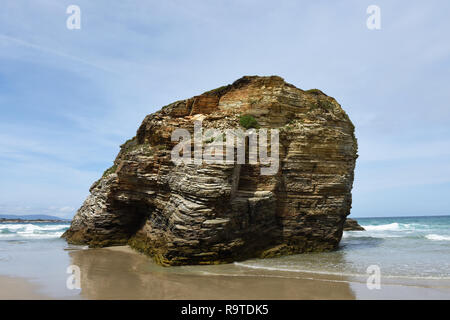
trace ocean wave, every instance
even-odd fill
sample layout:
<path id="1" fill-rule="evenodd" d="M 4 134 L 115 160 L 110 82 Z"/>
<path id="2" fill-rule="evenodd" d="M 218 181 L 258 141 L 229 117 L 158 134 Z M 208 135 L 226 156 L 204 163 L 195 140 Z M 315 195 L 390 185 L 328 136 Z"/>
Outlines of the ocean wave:
<path id="1" fill-rule="evenodd" d="M 350 281 L 345 280 L 325 279 L 309 277 L 301 276 L 303 277 L 289 276 L 278 275 L 250 274 L 239 274 L 219 273 L 204 271 L 202 271 L 198 273 L 204 276 L 215 276 L 236 277 L 246 277 L 267 278 L 274 278 L 291 279 L 310 280 L 321 281 L 332 282 L 347 283 Z"/>
<path id="2" fill-rule="evenodd" d="M 45 239 L 60 238 L 64 232 L 55 232 L 57 233 L 45 234 L 0 234 L 0 239 L 13 240 L 14 240 L 18 238 L 24 238 L 32 240 L 33 239 Z"/>
<path id="3" fill-rule="evenodd" d="M 43 230 L 55 230 L 68 227 L 70 225 L 68 224 L 63 224 L 45 225 L 41 225 L 33 224 L 27 223 L 29 224 L 0 224 L 0 229 L 12 229 L 29 228 Z"/>
<path id="4" fill-rule="evenodd" d="M 0 239 L 6 239 L 8 240 L 12 238 L 40 239 L 59 238 L 69 226 L 68 224 L 59 224 L 53 225 L 49 224 L 44 225 L 28 224 L 0 224 Z"/>
<path id="5" fill-rule="evenodd" d="M 66 224 L 50 225 L 45 225 L 25 224 L 0 224 L 0 230 L 8 229 L 9 230 L 16 230 L 25 229 L 30 231 L 35 230 L 41 230 L 45 231 L 58 230 L 66 228 L 70 225 Z"/>
<path id="6" fill-rule="evenodd" d="M 287 267 L 282 266 L 278 266 L 274 267 L 258 265 L 254 264 L 250 264 L 238 262 L 234 262 L 234 265 L 246 268 L 253 269 L 258 269 L 270 271 L 290 272 L 297 273 L 306 273 L 319 274 L 326 275 L 349 276 L 355 276 L 353 277 L 365 276 L 364 274 L 352 273 L 331 272 L 329 271 L 310 270 L 300 269 L 295 269 Z"/>
<path id="7" fill-rule="evenodd" d="M 424 237 L 428 239 L 428 240 L 441 241 L 450 241 L 450 236 L 446 236 L 435 234 L 429 234 Z"/>
<path id="8" fill-rule="evenodd" d="M 0 229 L 0 234 L 14 234 L 16 233 L 8 229 Z"/>
<path id="9" fill-rule="evenodd" d="M 368 225 L 361 224 L 361 226 L 365 228 L 366 231 L 423 231 L 430 230 L 430 225 L 425 224 L 421 223 L 402 223 L 394 222 L 392 223 L 377 225 L 368 224 Z"/>
<path id="10" fill-rule="evenodd" d="M 391 234 L 384 232 L 373 233 L 361 231 L 344 231 L 343 234 L 342 239 L 360 238 L 361 239 L 373 239 L 377 238 L 381 239 L 386 238 L 399 238 L 403 236 L 401 235 L 395 234 Z"/>
<path id="11" fill-rule="evenodd" d="M 400 224 L 396 222 L 393 223 L 380 225 L 362 225 L 363 228 L 367 231 L 397 231 L 403 229 L 405 229 L 400 226 Z M 402 224 L 403 227 L 409 227 L 409 225 Z"/>
<path id="12" fill-rule="evenodd" d="M 270 271 L 286 272 L 295 273 L 301 273 L 314 274 L 327 275 L 349 277 L 356 277 L 360 278 L 369 276 L 367 273 L 349 272 L 341 272 L 321 270 L 317 270 L 297 269 L 281 266 L 265 266 L 253 264 L 244 263 L 240 262 L 235 262 L 234 265 L 246 268 L 253 269 L 258 269 Z M 426 280 L 450 280 L 450 276 L 439 276 L 417 275 L 407 275 L 383 274 L 383 277 L 391 279 L 403 279 Z"/>

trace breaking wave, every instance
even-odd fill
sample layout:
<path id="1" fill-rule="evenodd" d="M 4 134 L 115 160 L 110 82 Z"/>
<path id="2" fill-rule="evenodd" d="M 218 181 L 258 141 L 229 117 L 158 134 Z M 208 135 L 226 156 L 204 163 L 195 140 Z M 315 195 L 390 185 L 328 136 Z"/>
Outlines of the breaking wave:
<path id="1" fill-rule="evenodd" d="M 34 224 L 29 223 L 25 224 L 0 224 L 0 240 L 5 239 L 7 240 L 20 238 L 33 239 L 42 239 L 59 238 L 69 226 L 69 224 Z"/>
<path id="2" fill-rule="evenodd" d="M 428 239 L 428 240 L 441 241 L 450 241 L 450 236 L 446 236 L 435 234 L 429 234 L 424 237 Z"/>

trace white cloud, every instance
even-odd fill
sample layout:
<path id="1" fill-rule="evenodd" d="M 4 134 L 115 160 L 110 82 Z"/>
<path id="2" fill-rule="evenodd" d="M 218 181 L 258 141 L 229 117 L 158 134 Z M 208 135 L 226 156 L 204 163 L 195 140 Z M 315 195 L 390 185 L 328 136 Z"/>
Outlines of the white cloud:
<path id="1" fill-rule="evenodd" d="M 14 45 L 24 46 L 32 49 L 40 51 L 44 53 L 52 55 L 57 56 L 77 62 L 107 72 L 112 72 L 112 71 L 100 65 L 72 55 L 62 52 L 49 48 L 38 45 L 16 38 L 1 34 L 0 35 L 0 39 L 9 44 Z M 8 51 L 8 48 L 4 49 Z"/>

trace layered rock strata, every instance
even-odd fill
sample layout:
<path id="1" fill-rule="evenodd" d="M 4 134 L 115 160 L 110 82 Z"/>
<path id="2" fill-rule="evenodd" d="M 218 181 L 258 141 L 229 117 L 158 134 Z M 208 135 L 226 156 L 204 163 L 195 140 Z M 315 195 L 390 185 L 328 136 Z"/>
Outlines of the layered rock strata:
<path id="1" fill-rule="evenodd" d="M 334 250 L 341 239 L 345 220 L 351 209 L 351 194 L 357 150 L 353 124 L 336 100 L 316 89 L 304 91 L 275 76 L 266 77 L 246 76 L 231 84 L 188 99 L 175 102 L 146 117 L 134 137 L 123 144 L 112 166 L 90 187 L 90 194 L 73 219 L 70 229 L 63 235 L 69 243 L 103 246 L 127 244 L 153 257 L 161 265 L 210 264 L 223 263 L 255 257 L 266 257 L 315 251 Z M 203 128 L 228 129 L 241 128 L 243 114 L 257 121 L 257 128 L 277 129 L 279 133 L 279 167 L 274 175 L 261 175 L 261 164 L 215 163 L 175 164 L 171 158 L 171 151 L 178 142 L 171 140 L 173 130 L 181 127 L 193 133 L 195 121 L 201 121 Z"/>

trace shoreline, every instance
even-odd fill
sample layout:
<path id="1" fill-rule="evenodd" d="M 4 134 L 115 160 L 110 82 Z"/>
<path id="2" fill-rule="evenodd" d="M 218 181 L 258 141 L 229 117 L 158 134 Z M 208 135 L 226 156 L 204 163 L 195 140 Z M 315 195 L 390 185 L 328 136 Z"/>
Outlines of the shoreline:
<path id="1" fill-rule="evenodd" d="M 436 282 L 404 280 L 384 282 L 381 290 L 368 290 L 365 279 L 345 276 L 326 274 L 316 274 L 304 272 L 284 272 L 261 270 L 257 271 L 231 264 L 226 264 L 214 266 L 198 266 L 164 267 L 157 265 L 148 257 L 127 246 L 117 246 L 98 249 L 90 249 L 71 252 L 72 262 L 79 265 L 81 269 L 82 297 L 88 299 L 212 299 L 222 300 L 233 299 L 239 300 L 244 299 L 305 300 L 324 299 L 351 300 L 356 299 L 450 299 L 450 283 L 444 288 L 435 287 Z M 90 282 L 89 286 L 85 287 L 86 281 Z"/>
<path id="2" fill-rule="evenodd" d="M 267 276 L 256 276 L 249 274 L 209 274 L 203 270 L 203 266 L 163 267 L 154 263 L 152 259 L 126 246 L 112 247 L 71 251 L 72 263 L 79 266 L 81 271 L 81 298 L 86 299 L 155 299 L 196 300 L 254 300 L 272 299 L 276 300 L 317 299 L 351 299 L 355 298 L 347 283 L 317 281 L 316 279 L 297 279 Z M 221 269 L 234 268 L 234 264 L 218 265 Z M 196 269 L 201 269 L 197 273 Z"/>
<path id="3" fill-rule="evenodd" d="M 44 278 L 35 277 L 31 278 L 0 275 L 0 299 L 38 300 L 42 299 L 137 300 L 145 299 L 178 300 L 340 300 L 367 299 L 450 299 L 450 284 L 440 288 L 436 285 L 444 282 L 428 282 L 435 286 L 428 286 L 424 281 L 405 281 L 382 283 L 382 290 L 368 290 L 364 279 L 340 275 L 264 270 L 254 270 L 234 264 L 228 264 L 213 266 L 198 266 L 164 267 L 157 265 L 148 257 L 126 246 L 67 250 L 69 264 L 80 267 L 81 290 L 71 291 L 64 288 L 67 275 L 59 276 L 57 283 L 58 290 Z M 67 264 L 60 267 L 65 270 Z"/>

